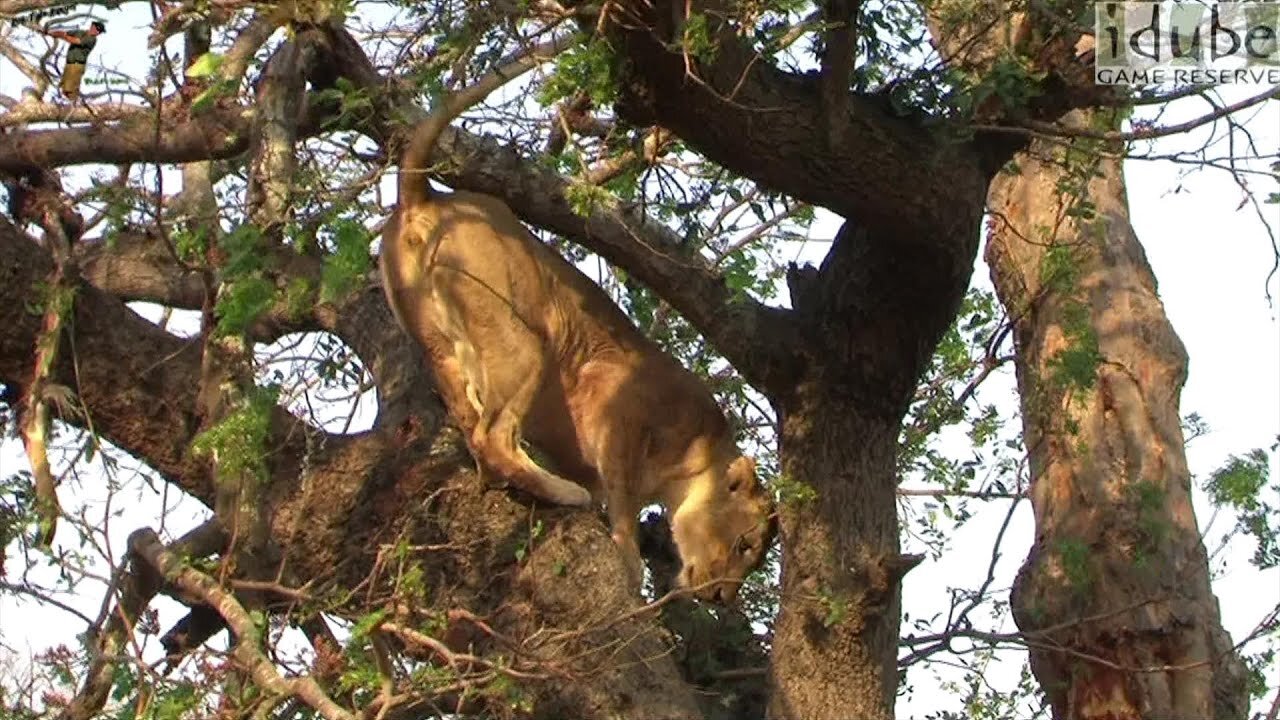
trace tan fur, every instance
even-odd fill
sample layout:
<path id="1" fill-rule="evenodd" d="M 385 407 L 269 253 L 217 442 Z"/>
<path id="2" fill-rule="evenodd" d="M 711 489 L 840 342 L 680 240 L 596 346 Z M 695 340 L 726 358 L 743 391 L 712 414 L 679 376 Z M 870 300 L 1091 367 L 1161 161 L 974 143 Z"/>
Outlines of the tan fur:
<path id="1" fill-rule="evenodd" d="M 444 397 L 482 467 L 542 499 L 558 504 L 583 505 L 604 501 L 635 590 L 644 576 L 636 538 L 636 515 L 648 504 L 661 503 L 671 512 L 673 533 L 683 565 L 679 581 L 690 588 L 719 580 L 696 592 L 701 598 L 732 601 L 742 578 L 760 564 L 775 532 L 772 501 L 756 480 L 754 463 L 739 453 L 724 415 L 702 383 L 642 335 L 597 285 L 529 233 L 506 204 L 491 196 L 467 192 L 434 193 L 422 174 L 438 135 L 466 104 L 448 101 L 419 126 L 401 162 L 398 211 L 384 231 L 381 261 L 384 289 L 399 321 L 426 349 Z M 538 447 L 569 480 L 535 464 L 520 446 L 523 439 Z"/>

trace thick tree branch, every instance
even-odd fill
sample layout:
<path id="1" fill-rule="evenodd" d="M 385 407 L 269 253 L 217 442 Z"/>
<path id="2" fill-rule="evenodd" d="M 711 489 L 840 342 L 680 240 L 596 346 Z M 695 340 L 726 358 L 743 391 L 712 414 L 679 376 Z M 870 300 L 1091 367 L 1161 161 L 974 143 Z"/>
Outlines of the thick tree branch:
<path id="1" fill-rule="evenodd" d="M 83 277 L 91 284 L 125 302 L 142 301 L 183 309 L 199 309 L 203 296 L 203 283 L 197 273 L 181 265 L 162 239 L 153 234 L 141 232 L 120 232 L 111 236 L 109 241 L 101 239 L 83 243 L 76 248 L 76 256 Z"/>
<path id="2" fill-rule="evenodd" d="M 820 81 L 814 76 L 784 72 L 754 53 L 728 24 L 711 23 L 717 48 L 713 62 L 698 62 L 690 79 L 681 53 L 670 49 L 672 4 L 685 0 L 662 0 L 649 6 L 639 2 L 623 3 L 638 22 L 609 29 L 626 61 L 621 63 L 619 112 L 636 125 L 661 124 L 712 160 L 768 188 L 829 209 L 872 229 L 895 228 L 896 233 L 934 242 L 951 242 L 955 229 L 950 209 L 957 203 L 967 203 L 974 184 L 986 185 L 973 147 L 907 119 L 890 115 L 877 100 L 848 93 L 839 108 L 827 108 L 822 101 Z M 844 129 L 834 145 L 827 142 L 827 112 L 845 113 Z"/>
<path id="3" fill-rule="evenodd" d="M 262 315 L 248 333 L 257 342 L 271 342 L 290 332 L 323 331 L 335 334 L 354 350 L 376 379 L 379 391 L 379 421 L 391 422 L 427 396 L 432 389 L 421 382 L 422 362 L 421 352 L 395 322 L 378 287 L 368 287 L 338 303 L 321 303 L 314 293 L 304 312 L 282 297 Z M 153 233 L 123 232 L 112 236 L 110 244 L 101 240 L 80 245 L 77 259 L 87 282 L 123 301 L 144 301 L 187 310 L 199 310 L 204 300 L 204 284 L 199 272 L 179 264 L 165 239 Z M 264 249 L 264 262 L 273 278 L 305 280 L 310 288 L 320 288 L 321 262 L 281 246 Z"/>
<path id="4" fill-rule="evenodd" d="M 223 159 L 239 155 L 247 149 L 253 109 L 241 106 L 214 108 L 188 119 L 171 111 L 160 117 L 150 110 L 111 126 L 12 132 L 0 137 L 0 171 L 14 171 L 33 166 L 49 168 L 88 163 L 116 164 L 143 161 L 155 163 L 181 163 L 210 159 Z M 163 132 L 157 132 L 157 123 L 161 123 Z"/>
<path id="5" fill-rule="evenodd" d="M 172 336 L 129 310 L 120 300 L 88 284 L 79 283 L 74 311 L 74 332 L 54 371 L 55 382 L 70 387 L 93 421 L 93 428 L 114 444 L 139 457 L 191 495 L 207 503 L 212 501 L 212 480 L 205 465 L 192 459 L 188 449 L 195 431 L 195 394 L 199 372 L 199 344 Z M 7 221 L 0 217 L 0 325 L 7 329 L 0 337 L 0 382 L 15 388 L 23 388 L 40 319 L 26 311 L 28 299 L 53 266 L 49 254 Z M 276 454 L 285 458 L 301 455 L 302 438 L 288 436 L 287 427 L 297 421 L 281 408 L 276 414 L 271 445 Z M 87 362 L 84 358 L 105 358 L 99 362 Z"/>
<path id="6" fill-rule="evenodd" d="M 117 103 L 106 102 L 96 103 L 91 107 L 85 106 L 69 107 L 51 102 L 47 102 L 28 96 L 0 116 L 0 128 L 24 127 L 34 123 L 48 122 L 85 123 L 115 122 L 139 117 L 154 111 L 139 105 L 121 102 Z"/>

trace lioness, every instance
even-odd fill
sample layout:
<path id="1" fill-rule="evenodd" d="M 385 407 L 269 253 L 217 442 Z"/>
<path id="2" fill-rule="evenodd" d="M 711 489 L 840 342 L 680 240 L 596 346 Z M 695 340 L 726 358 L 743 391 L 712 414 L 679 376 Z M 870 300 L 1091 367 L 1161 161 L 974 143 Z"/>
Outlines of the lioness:
<path id="1" fill-rule="evenodd" d="M 530 234 L 504 202 L 491 196 L 469 192 L 437 193 L 423 175 L 439 135 L 454 117 L 493 89 L 471 89 L 447 99 L 417 127 L 400 163 L 397 210 L 384 231 L 381 255 L 383 287 L 400 324 L 425 347 L 446 401 L 481 466 L 534 495 L 557 504 L 584 505 L 603 500 L 635 592 L 640 590 L 644 571 L 636 537 L 637 513 L 648 504 L 661 503 L 670 511 L 673 535 L 683 565 L 677 582 L 702 599 L 728 603 L 735 599 L 741 579 L 760 564 L 776 531 L 772 501 L 757 481 L 754 462 L 738 451 L 722 411 L 702 383 L 643 336 L 595 283 Z M 581 481 L 581 485 L 538 466 L 521 447 L 523 438 L 546 454 L 558 470 Z"/>

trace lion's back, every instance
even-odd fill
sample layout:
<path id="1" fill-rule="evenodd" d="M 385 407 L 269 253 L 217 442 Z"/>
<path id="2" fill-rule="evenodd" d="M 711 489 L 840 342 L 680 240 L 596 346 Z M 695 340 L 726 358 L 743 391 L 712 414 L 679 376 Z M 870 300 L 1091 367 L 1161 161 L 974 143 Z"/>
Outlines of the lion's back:
<path id="1" fill-rule="evenodd" d="M 445 242 L 440 261 L 464 266 L 492 291 L 500 292 L 525 315 L 524 320 L 536 325 L 552 342 L 561 341 L 574 345 L 587 344 L 601 351 L 614 344 L 622 352 L 644 351 L 649 342 L 599 286 L 555 251 L 535 238 L 506 204 L 497 198 L 480 193 L 456 192 L 441 200 L 438 219 Z"/>

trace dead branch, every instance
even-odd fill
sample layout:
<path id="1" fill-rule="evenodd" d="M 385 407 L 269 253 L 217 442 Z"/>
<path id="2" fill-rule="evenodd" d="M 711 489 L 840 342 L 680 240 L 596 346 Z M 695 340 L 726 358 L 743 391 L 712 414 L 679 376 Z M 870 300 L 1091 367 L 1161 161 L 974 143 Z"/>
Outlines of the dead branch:
<path id="1" fill-rule="evenodd" d="M 562 672 L 538 672 L 522 670 L 467 653 L 454 652 L 444 643 L 432 637 L 413 629 L 394 622 L 384 622 L 379 627 L 384 631 L 429 651 L 459 674 L 471 672 L 474 667 L 481 667 L 515 679 L 528 680 L 544 680 L 555 676 L 568 677 Z"/>
<path id="2" fill-rule="evenodd" d="M 23 398 L 19 430 L 33 472 L 36 510 L 39 521 L 38 543 L 47 548 L 51 547 L 61 509 L 48 456 L 48 441 L 52 426 L 50 403 L 60 403 L 66 415 L 70 413 L 71 390 L 50 381 L 60 351 L 63 325 L 71 311 L 75 291 L 71 280 L 77 275 L 72 250 L 84 230 L 84 221 L 63 192 L 60 180 L 53 172 L 34 169 L 4 183 L 9 195 L 9 211 L 19 223 L 34 223 L 43 230 L 44 244 L 54 261 L 53 268 L 46 278 L 44 296 L 36 302 L 42 307 L 42 327 L 36 338 L 31 378 Z"/>
<path id="3" fill-rule="evenodd" d="M 250 675 L 261 688 L 276 694 L 299 698 L 327 720 L 355 720 L 356 716 L 336 704 L 309 674 L 286 679 L 280 675 L 273 663 L 262 653 L 261 646 L 262 639 L 253 619 L 233 594 L 223 589 L 209 576 L 192 568 L 175 554 L 163 546 L 153 531 L 145 528 L 136 532 L 131 544 L 139 556 L 160 573 L 167 582 L 217 609 L 237 639 L 231 655 L 247 669 Z"/>
<path id="4" fill-rule="evenodd" d="M 87 720 L 99 714 L 114 684 L 116 664 L 132 634 L 136 622 L 151 600 L 164 584 L 149 563 L 140 562 L 139 545 L 151 531 L 136 531 L 130 536 L 127 559 L 130 568 L 119 573 L 118 598 L 102 629 L 90 628 L 91 660 L 82 686 L 70 703 L 58 716 L 59 720 Z M 166 551 L 176 556 L 190 558 L 203 557 L 219 551 L 226 542 L 220 526 L 213 522 L 206 522 L 170 545 Z"/>

